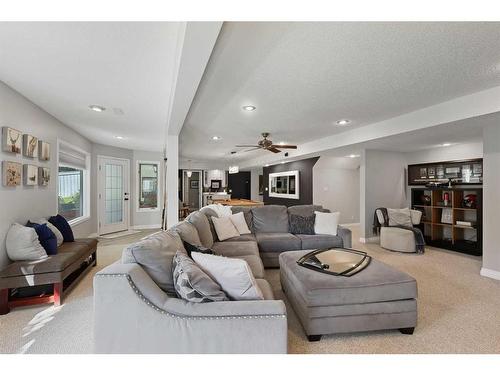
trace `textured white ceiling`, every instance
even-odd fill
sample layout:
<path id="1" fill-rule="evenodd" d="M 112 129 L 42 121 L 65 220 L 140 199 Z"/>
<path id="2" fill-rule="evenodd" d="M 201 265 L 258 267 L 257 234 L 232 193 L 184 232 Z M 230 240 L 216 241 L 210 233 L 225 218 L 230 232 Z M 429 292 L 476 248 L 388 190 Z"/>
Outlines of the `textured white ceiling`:
<path id="1" fill-rule="evenodd" d="M 7 23 L 0 23 L 0 79 L 57 118 L 95 142 L 132 149 L 162 151 L 164 143 L 171 91 L 175 69 L 176 48 L 180 23 L 174 22 L 149 23 L 135 22 Z M 90 104 L 99 104 L 109 109 L 104 112 L 98 113 L 88 110 Z M 120 108 L 124 114 L 115 114 L 113 108 Z M 114 136 L 123 136 L 124 140 L 118 140 Z"/>
<path id="2" fill-rule="evenodd" d="M 393 117 L 454 98 L 500 85 L 500 23 L 273 23 L 237 22 L 225 23 L 181 133 L 180 153 L 182 157 L 197 160 L 241 160 L 261 156 L 264 151 L 256 151 L 228 157 L 235 144 L 254 144 L 263 130 L 271 132 L 273 140 L 299 144 Z M 342 118 L 352 119 L 352 126 L 340 128 L 332 124 Z M 246 104 L 257 105 L 257 111 L 245 112 L 240 108 Z M 211 141 L 213 134 L 223 138 L 220 142 Z"/>

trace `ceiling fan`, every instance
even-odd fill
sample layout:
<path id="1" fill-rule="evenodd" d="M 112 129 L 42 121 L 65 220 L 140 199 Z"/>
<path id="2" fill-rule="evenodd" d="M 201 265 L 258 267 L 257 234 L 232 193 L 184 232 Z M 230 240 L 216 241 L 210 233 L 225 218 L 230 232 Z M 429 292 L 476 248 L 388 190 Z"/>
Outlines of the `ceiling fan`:
<path id="1" fill-rule="evenodd" d="M 289 145 L 273 144 L 272 140 L 266 139 L 269 137 L 270 133 L 265 132 L 261 134 L 263 138 L 263 139 L 258 141 L 257 145 L 236 145 L 236 147 L 238 147 L 251 148 L 251 149 L 243 151 L 244 152 L 252 151 L 256 150 L 261 149 L 267 150 L 274 153 L 278 153 L 281 152 L 280 148 L 287 149 L 297 149 L 297 145 Z"/>

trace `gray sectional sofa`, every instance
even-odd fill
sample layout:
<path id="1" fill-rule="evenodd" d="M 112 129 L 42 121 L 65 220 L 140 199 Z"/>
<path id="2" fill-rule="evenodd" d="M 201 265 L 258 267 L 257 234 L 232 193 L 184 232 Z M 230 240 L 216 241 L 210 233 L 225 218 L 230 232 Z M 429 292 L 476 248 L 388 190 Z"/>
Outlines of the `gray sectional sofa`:
<path id="1" fill-rule="evenodd" d="M 288 213 L 310 215 L 315 210 L 324 210 L 319 206 L 301 206 L 289 207 L 272 205 L 249 209 L 233 207 L 233 214 L 242 210 L 252 233 L 218 242 L 210 217 L 216 215 L 209 207 L 190 214 L 185 220 L 166 231 L 157 233 L 127 247 L 124 251 L 121 260 L 101 270 L 94 278 L 94 327 L 95 349 L 96 353 L 287 353 L 287 321 L 284 301 L 275 300 L 270 284 L 265 279 L 264 266 L 273 267 L 279 266 L 278 257 L 284 251 L 336 246 L 351 247 L 351 235 L 349 230 L 339 227 L 339 236 L 292 235 L 288 231 Z M 264 296 L 264 300 L 252 301 L 230 301 L 203 303 L 188 302 L 176 297 L 172 274 L 172 258 L 183 245 L 182 241 L 211 248 L 218 254 L 246 260 Z"/>

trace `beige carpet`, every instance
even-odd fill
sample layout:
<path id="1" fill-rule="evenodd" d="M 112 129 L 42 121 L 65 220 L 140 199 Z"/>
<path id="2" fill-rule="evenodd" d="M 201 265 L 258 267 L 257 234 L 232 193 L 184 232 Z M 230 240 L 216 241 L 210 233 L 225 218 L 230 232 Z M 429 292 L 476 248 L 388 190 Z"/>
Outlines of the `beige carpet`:
<path id="1" fill-rule="evenodd" d="M 419 288 L 419 322 L 413 336 L 402 335 L 397 331 L 391 331 L 324 336 L 320 342 L 308 343 L 292 308 L 288 305 L 289 339 L 289 353 L 500 353 L 500 282 L 479 276 L 480 259 L 429 247 L 424 255 L 411 255 L 388 252 L 373 244 L 365 245 L 356 242 L 353 247 L 367 251 L 374 257 L 412 275 L 417 279 Z M 92 353 L 92 275 L 99 269 L 119 258 L 124 245 L 142 236 L 145 232 L 130 237 L 101 241 L 98 251 L 98 265 L 68 296 L 63 306 L 57 308 L 46 306 L 17 309 L 5 316 L 0 316 L 0 353 Z M 267 276 L 271 282 L 277 297 L 284 298 L 279 288 L 279 270 L 266 270 Z M 359 238 L 355 228 L 353 238 Z"/>

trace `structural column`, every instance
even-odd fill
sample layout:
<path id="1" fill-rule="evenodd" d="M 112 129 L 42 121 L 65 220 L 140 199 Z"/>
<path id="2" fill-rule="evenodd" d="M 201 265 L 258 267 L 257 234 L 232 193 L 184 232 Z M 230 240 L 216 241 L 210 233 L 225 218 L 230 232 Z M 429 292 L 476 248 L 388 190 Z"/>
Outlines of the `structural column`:
<path id="1" fill-rule="evenodd" d="M 167 135 L 166 152 L 167 163 L 165 180 L 167 209 L 167 228 L 168 228 L 174 225 L 178 222 L 179 198 L 178 193 L 179 188 L 178 183 L 179 157 L 178 154 L 178 135 Z"/>
<path id="2" fill-rule="evenodd" d="M 484 175 L 483 187 L 483 263 L 481 271 L 481 275 L 500 280 L 500 243 L 498 234 L 498 230 L 500 223 L 500 130 L 500 124 L 490 124 L 483 129 L 483 177 Z"/>

